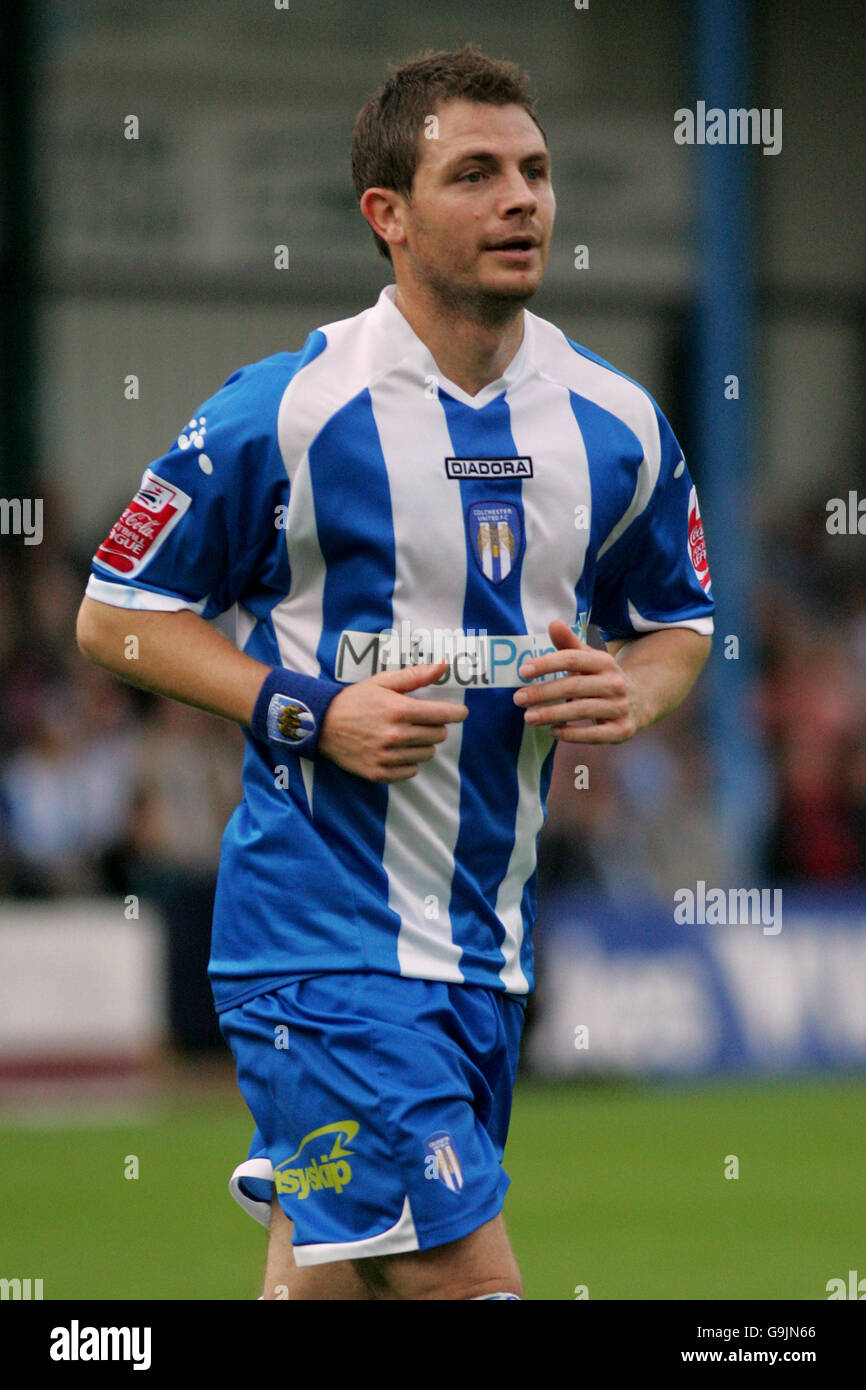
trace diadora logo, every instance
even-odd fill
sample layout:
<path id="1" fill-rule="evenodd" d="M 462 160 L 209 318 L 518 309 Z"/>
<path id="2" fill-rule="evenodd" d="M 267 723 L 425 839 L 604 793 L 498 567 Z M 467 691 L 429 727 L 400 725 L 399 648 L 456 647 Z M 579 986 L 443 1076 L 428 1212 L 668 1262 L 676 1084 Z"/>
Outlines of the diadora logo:
<path id="1" fill-rule="evenodd" d="M 484 458 L 446 457 L 445 461 L 447 477 L 453 479 L 465 479 L 476 478 L 509 480 L 533 477 L 533 463 L 531 457 Z"/>
<path id="2" fill-rule="evenodd" d="M 277 1191 L 305 1199 L 311 1191 L 329 1189 L 339 1194 L 352 1179 L 352 1169 L 347 1160 L 354 1152 L 345 1146 L 353 1142 L 360 1124 L 352 1119 L 319 1127 L 305 1136 L 296 1153 L 275 1167 L 275 1182 Z M 314 1145 L 319 1151 L 319 1159 L 309 1147 Z M 333 1139 L 328 1152 L 328 1141 Z"/>

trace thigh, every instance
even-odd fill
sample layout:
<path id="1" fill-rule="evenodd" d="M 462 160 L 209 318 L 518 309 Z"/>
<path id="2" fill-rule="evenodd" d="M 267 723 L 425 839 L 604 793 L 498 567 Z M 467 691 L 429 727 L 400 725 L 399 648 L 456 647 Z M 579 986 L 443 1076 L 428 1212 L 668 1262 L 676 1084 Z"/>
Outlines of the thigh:
<path id="1" fill-rule="evenodd" d="M 340 1261 L 300 1269 L 294 1261 L 292 1242 L 293 1226 L 275 1196 L 273 1200 L 263 1292 L 264 1300 L 374 1300 L 376 1295 L 349 1261 Z"/>
<path id="2" fill-rule="evenodd" d="M 357 1275 L 378 1300 L 467 1300 L 507 1294 L 522 1298 L 522 1282 L 517 1262 L 510 1245 L 503 1217 L 499 1215 L 459 1240 L 425 1250 L 356 1262 Z"/>

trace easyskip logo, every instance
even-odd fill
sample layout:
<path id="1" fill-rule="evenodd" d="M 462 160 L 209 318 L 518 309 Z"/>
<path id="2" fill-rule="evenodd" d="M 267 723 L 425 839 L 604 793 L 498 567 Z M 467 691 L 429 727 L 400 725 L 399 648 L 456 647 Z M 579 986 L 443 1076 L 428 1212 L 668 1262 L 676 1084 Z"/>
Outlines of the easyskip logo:
<path id="1" fill-rule="evenodd" d="M 275 1184 L 278 1192 L 297 1195 L 301 1201 L 306 1199 L 311 1191 L 332 1190 L 339 1194 L 352 1178 L 352 1169 L 347 1160 L 354 1152 L 346 1146 L 353 1141 L 359 1129 L 359 1123 L 352 1119 L 323 1126 L 305 1135 L 296 1153 L 275 1167 Z M 317 1140 L 321 1141 L 319 1161 L 312 1152 L 303 1152 Z M 333 1142 L 328 1153 L 327 1139 L 333 1135 Z"/>

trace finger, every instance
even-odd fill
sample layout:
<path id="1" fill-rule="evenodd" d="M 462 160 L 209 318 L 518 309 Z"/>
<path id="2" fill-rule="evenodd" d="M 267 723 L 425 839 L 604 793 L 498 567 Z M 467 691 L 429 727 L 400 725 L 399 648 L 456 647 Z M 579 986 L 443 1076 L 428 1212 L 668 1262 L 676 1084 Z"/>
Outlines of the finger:
<path id="1" fill-rule="evenodd" d="M 555 704 L 536 707 L 526 712 L 525 721 L 529 724 L 561 724 L 583 719 L 591 719 L 606 722 L 615 722 L 624 716 L 626 710 L 617 706 L 612 706 L 608 700 L 576 699 Z"/>
<path id="2" fill-rule="evenodd" d="M 618 744 L 626 741 L 633 736 L 635 729 L 627 720 L 615 720 L 581 726 L 572 724 L 555 726 L 550 730 L 558 742 L 602 745 Z"/>
<path id="3" fill-rule="evenodd" d="M 555 646 L 560 649 L 573 649 L 586 645 L 581 640 L 563 620 L 555 620 L 549 624 L 548 631 Z"/>
<path id="4" fill-rule="evenodd" d="M 468 716 L 468 707 L 464 704 L 440 701 L 407 699 L 402 708 L 395 717 L 412 724 L 437 725 L 462 722 Z"/>
<path id="5" fill-rule="evenodd" d="M 409 779 L 417 775 L 419 769 L 417 765 L 409 765 L 390 769 L 383 770 L 374 780 L 380 783 L 389 784 L 395 782 Z"/>
<path id="6" fill-rule="evenodd" d="M 396 748 L 412 748 L 427 747 L 441 743 L 447 739 L 447 732 L 443 726 L 431 726 L 410 725 L 399 729 L 393 742 L 389 746 Z"/>
<path id="7" fill-rule="evenodd" d="M 369 678 L 377 683 L 391 689 L 405 693 L 434 683 L 442 677 L 450 663 L 444 660 L 439 662 L 419 664 L 382 672 Z"/>
<path id="8" fill-rule="evenodd" d="M 623 679 L 606 673 L 594 675 L 568 675 L 541 684 L 521 688 L 514 694 L 515 703 L 524 708 L 556 702 L 566 699 L 590 698 L 616 700 L 625 697 L 625 683 Z"/>
<path id="9" fill-rule="evenodd" d="M 532 658 L 523 663 L 519 669 L 518 674 L 525 679 L 561 671 L 566 672 L 593 672 L 616 665 L 614 658 L 608 653 L 583 645 L 579 647 L 556 651 Z"/>
<path id="10" fill-rule="evenodd" d="M 402 766 L 415 765 L 432 760 L 435 755 L 435 747 L 430 746 L 426 747 L 407 748 L 396 747 L 383 750 L 380 759 L 381 764 L 391 769 Z"/>

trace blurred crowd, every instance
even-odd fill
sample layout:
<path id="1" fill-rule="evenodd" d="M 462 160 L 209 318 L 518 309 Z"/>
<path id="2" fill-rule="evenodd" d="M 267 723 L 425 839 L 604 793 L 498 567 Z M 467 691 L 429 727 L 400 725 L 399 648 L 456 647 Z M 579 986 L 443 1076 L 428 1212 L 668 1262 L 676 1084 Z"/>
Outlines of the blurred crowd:
<path id="1" fill-rule="evenodd" d="M 764 672 L 759 713 L 772 755 L 776 784 L 776 801 L 767 846 L 767 873 L 777 881 L 831 884 L 866 880 L 866 572 L 863 536 L 829 534 L 825 504 L 818 502 L 801 510 L 792 526 L 778 526 L 767 538 L 766 578 L 761 591 L 761 622 Z"/>
<path id="2" fill-rule="evenodd" d="M 178 926 L 176 948 L 205 959 L 220 834 L 240 795 L 241 733 L 229 723 L 135 690 L 84 660 L 74 642 L 75 617 L 88 573 L 89 556 L 71 555 L 47 533 L 44 544 L 27 550 L 25 565 L 4 548 L 0 559 L 0 897 L 34 899 L 62 895 L 139 893 Z M 762 674 L 755 713 L 771 760 L 773 793 L 760 860 L 762 883 L 834 885 L 866 881 L 866 575 L 857 563 L 858 537 L 829 536 L 817 508 L 766 541 L 767 564 L 757 608 Z M 705 726 L 706 677 L 695 696 L 661 724 L 630 743 L 609 749 L 563 744 L 558 751 L 540 850 L 540 892 L 553 887 L 621 903 L 654 897 L 669 902 L 674 889 L 697 878 L 718 882 L 725 868 L 715 821 Z M 178 956 L 174 967 L 183 974 L 189 962 Z"/>
<path id="3" fill-rule="evenodd" d="M 0 893 L 16 897 L 41 898 L 55 895 L 126 891 L 144 861 L 186 870 L 212 871 L 224 823 L 239 798 L 242 737 L 233 725 L 133 688 L 82 658 L 74 641 L 75 621 L 88 570 L 44 545 L 28 563 L 26 593 L 7 567 L 0 569 L 0 682 L 2 765 L 0 773 Z"/>

